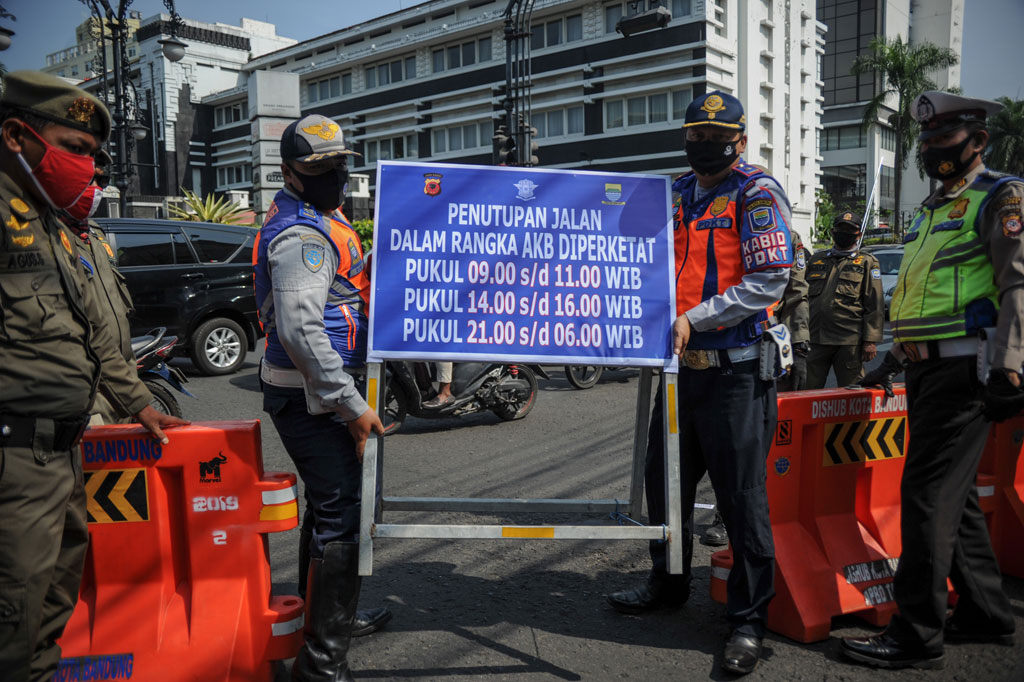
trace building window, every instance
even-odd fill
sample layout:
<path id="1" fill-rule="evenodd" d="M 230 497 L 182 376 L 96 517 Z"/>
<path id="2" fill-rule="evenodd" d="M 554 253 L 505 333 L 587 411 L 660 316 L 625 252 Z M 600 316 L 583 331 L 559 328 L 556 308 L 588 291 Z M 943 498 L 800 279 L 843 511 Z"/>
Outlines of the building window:
<path id="1" fill-rule="evenodd" d="M 472 41 L 456 44 L 433 50 L 432 55 L 432 72 L 436 73 L 465 66 L 470 66 L 478 62 L 486 62 L 492 60 L 492 51 L 491 38 L 487 37 Z"/>
<path id="2" fill-rule="evenodd" d="M 418 138 L 415 133 L 403 136 L 365 141 L 364 148 L 365 158 L 363 162 L 367 165 L 373 164 L 380 160 L 418 158 Z"/>
<path id="3" fill-rule="evenodd" d="M 672 0 L 672 5 L 671 9 L 673 17 L 678 17 L 688 15 L 692 12 L 692 0 Z"/>
<path id="4" fill-rule="evenodd" d="M 896 133 L 894 129 L 886 126 L 880 126 L 881 132 L 881 148 L 886 151 L 895 152 L 896 148 Z"/>
<path id="5" fill-rule="evenodd" d="M 482 123 L 474 123 L 433 129 L 432 134 L 432 154 L 435 155 L 447 152 L 472 150 L 490 145 L 493 137 L 493 122 L 489 120 Z"/>
<path id="6" fill-rule="evenodd" d="M 822 137 L 824 145 L 821 151 L 831 151 L 843 149 L 853 149 L 865 147 L 867 143 L 866 135 L 861 125 L 850 125 L 832 128 L 825 130 Z"/>
<path id="7" fill-rule="evenodd" d="M 850 73 L 854 60 L 859 56 L 869 52 L 869 45 L 876 32 L 877 18 L 884 4 L 869 0 L 854 2 L 847 0 L 817 0 L 817 18 L 828 26 L 821 78 L 825 84 L 823 90 L 824 106 L 869 100 L 874 94 L 874 74 L 870 73 L 855 76 Z"/>
<path id="8" fill-rule="evenodd" d="M 376 64 L 365 66 L 365 85 L 367 89 L 371 89 L 415 78 L 416 74 L 415 55 L 405 57 Z"/>
<path id="9" fill-rule="evenodd" d="M 248 120 L 248 106 L 247 101 L 215 108 L 215 127 L 231 125 L 235 123 Z"/>
<path id="10" fill-rule="evenodd" d="M 623 15 L 623 8 L 622 3 L 614 3 L 616 4 L 605 6 L 605 33 L 616 33 L 616 25 Z"/>
<path id="11" fill-rule="evenodd" d="M 539 49 L 556 46 L 566 42 L 582 40 L 582 15 L 577 14 L 564 18 L 560 18 L 534 25 L 532 29 L 531 44 L 531 49 Z"/>
<path id="12" fill-rule="evenodd" d="M 307 83 L 307 94 L 309 103 L 314 103 L 334 99 L 346 94 L 351 94 L 352 88 L 351 73 L 345 74 Z"/>
<path id="13" fill-rule="evenodd" d="M 837 207 L 851 207 L 866 196 L 866 165 L 847 165 L 845 166 L 822 167 L 822 184 L 825 190 L 830 196 Z"/>
<path id="14" fill-rule="evenodd" d="M 533 127 L 537 129 L 536 138 L 556 137 L 560 136 L 582 134 L 584 130 L 582 105 L 533 114 L 531 119 Z"/>
<path id="15" fill-rule="evenodd" d="M 666 123 L 670 121 L 682 122 L 685 117 L 686 108 L 692 100 L 692 90 L 687 88 L 649 95 L 629 97 L 623 100 L 607 100 L 605 104 L 605 129 L 652 124 Z M 671 108 L 668 106 L 671 99 Z"/>
<path id="16" fill-rule="evenodd" d="M 222 189 L 234 185 L 247 184 L 251 184 L 251 165 L 244 163 L 235 165 L 218 167 L 217 172 L 217 189 Z"/>
<path id="17" fill-rule="evenodd" d="M 895 208 L 895 173 L 893 168 L 883 165 L 881 169 L 880 178 L 880 186 L 879 205 L 882 210 L 892 212 Z"/>

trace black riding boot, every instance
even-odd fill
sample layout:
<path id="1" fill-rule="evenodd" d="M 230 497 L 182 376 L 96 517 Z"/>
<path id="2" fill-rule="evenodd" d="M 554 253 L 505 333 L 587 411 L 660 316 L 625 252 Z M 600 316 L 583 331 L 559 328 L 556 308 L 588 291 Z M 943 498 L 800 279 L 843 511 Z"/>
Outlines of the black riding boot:
<path id="1" fill-rule="evenodd" d="M 353 622 L 355 618 L 360 588 L 360 578 L 358 574 L 358 544 L 336 542 L 325 545 L 323 559 L 312 559 L 310 563 L 304 644 L 296 658 L 292 670 L 292 682 L 354 682 L 347 660 Z"/>
<path id="2" fill-rule="evenodd" d="M 375 608 L 357 611 L 351 634 L 352 637 L 360 637 L 368 635 L 380 629 L 392 619 L 392 612 L 386 607 Z M 312 531 L 301 528 L 298 555 L 299 572 L 298 577 L 298 594 L 301 598 L 306 599 L 307 583 L 310 562 L 310 546 L 312 539 Z"/>

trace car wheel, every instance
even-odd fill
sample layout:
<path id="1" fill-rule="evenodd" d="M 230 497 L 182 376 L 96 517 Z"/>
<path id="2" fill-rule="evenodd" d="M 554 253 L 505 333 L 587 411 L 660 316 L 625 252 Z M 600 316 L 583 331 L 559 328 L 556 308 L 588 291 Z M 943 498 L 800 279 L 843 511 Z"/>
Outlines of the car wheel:
<path id="1" fill-rule="evenodd" d="M 214 318 L 203 322 L 192 335 L 190 352 L 193 362 L 200 372 L 210 376 L 230 374 L 241 368 L 246 356 L 246 337 L 240 325 L 228 318 Z"/>

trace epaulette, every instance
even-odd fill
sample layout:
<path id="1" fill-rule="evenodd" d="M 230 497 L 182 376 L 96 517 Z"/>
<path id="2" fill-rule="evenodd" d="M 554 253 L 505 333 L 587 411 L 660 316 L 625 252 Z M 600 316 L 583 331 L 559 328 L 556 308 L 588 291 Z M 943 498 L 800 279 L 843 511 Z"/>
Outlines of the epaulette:
<path id="1" fill-rule="evenodd" d="M 762 170 L 752 165 L 744 163 L 739 163 L 733 167 L 733 170 L 748 178 L 758 175 L 768 175 Z"/>

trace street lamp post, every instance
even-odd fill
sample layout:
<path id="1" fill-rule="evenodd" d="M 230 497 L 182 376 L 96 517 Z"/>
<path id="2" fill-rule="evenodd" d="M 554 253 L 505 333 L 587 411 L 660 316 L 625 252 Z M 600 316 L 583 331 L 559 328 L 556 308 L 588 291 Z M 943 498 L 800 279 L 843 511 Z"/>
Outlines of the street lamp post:
<path id="1" fill-rule="evenodd" d="M 80 0 L 87 6 L 99 25 L 99 41 L 102 69 L 101 92 L 105 103 L 112 103 L 113 140 L 117 146 L 112 173 L 115 185 L 120 191 L 120 215 L 127 216 L 127 197 L 135 165 L 130 158 L 135 142 L 144 138 L 148 130 L 138 122 L 138 97 L 130 77 L 130 64 L 127 53 L 128 31 L 128 10 L 134 0 L 119 0 L 115 9 L 110 0 Z M 176 11 L 173 0 L 164 0 L 164 5 L 172 16 L 169 23 L 171 38 L 158 41 L 166 58 L 174 63 L 184 56 L 185 44 L 176 38 L 182 22 Z M 113 91 L 109 92 L 107 86 L 108 71 L 106 61 L 105 34 L 104 25 L 109 29 L 112 48 L 112 63 Z"/>

